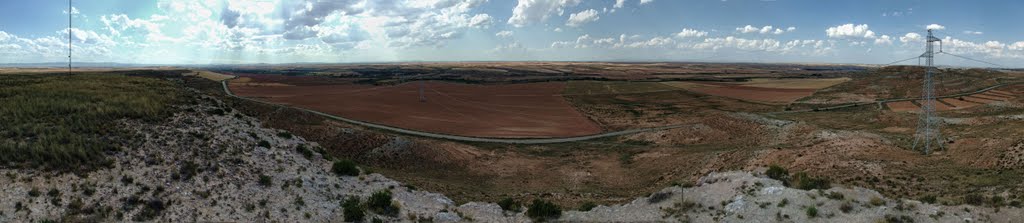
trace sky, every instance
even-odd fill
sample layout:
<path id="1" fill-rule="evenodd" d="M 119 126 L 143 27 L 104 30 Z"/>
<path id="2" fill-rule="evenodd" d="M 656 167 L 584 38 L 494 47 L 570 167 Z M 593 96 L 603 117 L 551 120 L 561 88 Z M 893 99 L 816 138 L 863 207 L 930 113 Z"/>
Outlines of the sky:
<path id="1" fill-rule="evenodd" d="M 70 12 L 66 0 L 0 1 L 0 63 L 67 62 L 68 16 L 72 16 L 72 47 L 75 61 L 151 64 L 347 63 L 437 61 L 661 61 L 795 63 L 884 64 L 922 55 L 928 28 L 943 42 L 943 52 L 990 62 L 1003 67 L 1024 67 L 1024 1 L 1014 0 L 971 1 L 863 0 L 545 0 L 120 0 L 73 0 Z M 996 66 L 940 54 L 934 60 L 938 66 Z M 898 64 L 917 64 L 916 59 Z"/>

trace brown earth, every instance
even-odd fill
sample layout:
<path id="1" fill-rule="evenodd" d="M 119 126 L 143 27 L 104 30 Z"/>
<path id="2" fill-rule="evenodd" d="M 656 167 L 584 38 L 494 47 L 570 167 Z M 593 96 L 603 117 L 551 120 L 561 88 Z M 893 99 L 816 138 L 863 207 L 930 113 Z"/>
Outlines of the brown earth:
<path id="1" fill-rule="evenodd" d="M 743 85 L 712 82 L 698 82 L 697 85 L 679 85 L 687 90 L 710 95 L 732 98 L 748 101 L 759 102 L 774 104 L 787 104 L 804 97 L 812 95 L 817 89 L 783 88 L 774 88 L 747 86 Z"/>
<path id="2" fill-rule="evenodd" d="M 294 82 L 290 78 L 277 75 L 249 75 L 244 82 L 232 82 L 230 87 L 234 93 L 240 96 L 257 98 L 271 102 L 296 106 L 338 115 L 343 117 L 387 125 L 430 132 L 469 136 L 514 138 L 521 137 L 562 137 L 588 135 L 600 133 L 601 128 L 576 111 L 560 94 L 565 86 L 563 82 L 495 85 L 475 85 L 428 81 L 403 83 L 398 85 L 379 86 L 350 84 L 308 84 L 317 81 L 312 77 L 297 78 Z M 425 101 L 420 100 L 420 86 L 422 86 Z M 255 84 L 251 83 L 280 83 L 284 85 Z"/>

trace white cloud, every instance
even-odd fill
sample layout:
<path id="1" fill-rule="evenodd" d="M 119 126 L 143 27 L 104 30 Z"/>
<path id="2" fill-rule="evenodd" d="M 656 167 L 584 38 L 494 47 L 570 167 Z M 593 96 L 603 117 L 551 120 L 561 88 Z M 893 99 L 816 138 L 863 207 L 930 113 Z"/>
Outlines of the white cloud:
<path id="1" fill-rule="evenodd" d="M 589 9 L 577 13 L 571 14 L 569 18 L 566 23 L 567 26 L 574 27 L 578 27 L 584 24 L 596 21 L 600 18 L 597 11 L 593 9 Z"/>
<path id="2" fill-rule="evenodd" d="M 1006 45 L 997 41 L 988 41 L 984 44 L 986 48 L 993 50 L 999 50 L 1003 49 Z"/>
<path id="3" fill-rule="evenodd" d="M 80 14 L 80 11 L 76 8 L 78 7 L 71 7 L 71 13 L 72 15 L 76 15 Z M 68 15 L 68 11 L 66 10 L 62 10 L 62 14 Z"/>
<path id="4" fill-rule="evenodd" d="M 963 31 L 964 34 L 975 35 L 980 35 L 984 34 L 983 32 L 979 31 L 974 31 L 966 30 L 968 31 Z"/>
<path id="5" fill-rule="evenodd" d="M 944 26 L 937 24 L 931 24 L 926 26 L 926 29 L 933 30 L 944 30 L 945 28 Z"/>
<path id="6" fill-rule="evenodd" d="M 580 0 L 519 0 L 517 5 L 513 10 L 513 12 L 507 23 L 517 27 L 522 27 L 533 23 L 545 21 L 553 15 L 562 15 L 565 8 L 577 5 L 582 1 Z"/>
<path id="7" fill-rule="evenodd" d="M 554 29 L 553 30 L 553 31 L 557 32 L 561 32 L 564 31 L 560 28 L 556 28 Z"/>
<path id="8" fill-rule="evenodd" d="M 613 8 L 621 8 L 623 7 L 626 0 L 616 0 L 614 6 L 613 4 Z"/>
<path id="9" fill-rule="evenodd" d="M 502 38 L 508 38 L 512 36 L 514 32 L 506 30 L 505 31 L 501 31 L 495 34 L 495 36 Z"/>
<path id="10" fill-rule="evenodd" d="M 1008 46 L 1008 49 L 1013 50 L 1017 50 L 1024 51 L 1024 41 L 1018 41 Z"/>
<path id="11" fill-rule="evenodd" d="M 923 37 L 920 34 L 911 32 L 906 34 L 902 37 L 899 38 L 901 42 L 905 43 L 912 42 L 919 42 L 923 41 Z"/>
<path id="12" fill-rule="evenodd" d="M 826 30 L 827 36 L 831 38 L 861 39 L 875 39 L 875 33 L 868 28 L 870 27 L 866 24 L 855 25 L 853 24 L 845 24 L 840 26 L 830 27 Z"/>
<path id="13" fill-rule="evenodd" d="M 678 33 L 676 33 L 676 36 L 681 38 L 696 37 L 703 37 L 708 35 L 708 33 L 709 32 L 692 29 L 684 28 L 683 30 Z"/>
<path id="14" fill-rule="evenodd" d="M 753 33 L 768 34 L 772 34 L 779 35 L 789 31 L 793 31 L 797 28 L 793 27 L 789 27 L 785 29 L 777 28 L 773 28 L 775 27 L 770 25 L 764 26 L 759 28 L 751 25 L 745 25 L 747 26 L 735 28 L 735 30 L 741 33 Z"/>
<path id="15" fill-rule="evenodd" d="M 626 0 L 616 0 L 614 5 L 613 6 L 613 11 L 614 9 L 615 8 L 620 8 L 624 7 Z M 655 0 L 640 0 L 638 4 L 643 5 L 653 2 Z"/>
<path id="16" fill-rule="evenodd" d="M 875 39 L 874 43 L 877 45 L 890 45 L 893 43 L 891 37 L 887 35 L 883 35 L 876 39 Z"/>
<path id="17" fill-rule="evenodd" d="M 738 31 L 742 33 L 748 33 L 757 32 L 761 29 L 759 29 L 750 25 L 745 25 L 747 26 L 743 27 L 736 28 L 736 31 Z"/>
<path id="18" fill-rule="evenodd" d="M 493 19 L 490 15 L 486 14 L 478 14 L 476 15 L 470 19 L 470 25 L 471 27 L 482 28 L 490 27 L 493 23 Z"/>

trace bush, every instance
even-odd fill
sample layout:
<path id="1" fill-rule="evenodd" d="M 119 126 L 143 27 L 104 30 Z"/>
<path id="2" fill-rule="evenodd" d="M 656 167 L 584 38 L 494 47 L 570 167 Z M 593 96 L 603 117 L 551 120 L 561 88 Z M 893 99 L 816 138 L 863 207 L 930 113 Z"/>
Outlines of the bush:
<path id="1" fill-rule="evenodd" d="M 830 183 L 825 178 L 819 178 L 811 177 L 804 172 L 799 172 L 793 176 L 791 184 L 795 186 L 796 188 L 804 190 L 821 189 L 827 189 L 830 187 Z"/>
<path id="2" fill-rule="evenodd" d="M 977 206 L 980 205 L 984 204 L 985 200 L 984 196 L 983 196 L 976 194 L 968 194 L 964 196 L 963 201 L 964 203 Z"/>
<path id="3" fill-rule="evenodd" d="M 376 213 L 383 215 L 395 217 L 399 212 L 399 208 L 392 203 L 392 197 L 390 191 L 386 190 L 382 190 L 372 194 L 370 198 L 367 201 L 367 205 L 370 210 Z"/>
<path id="4" fill-rule="evenodd" d="M 886 201 L 878 197 L 873 197 L 869 200 L 869 204 L 870 204 L 873 206 L 881 206 L 886 204 Z"/>
<path id="5" fill-rule="evenodd" d="M 648 197 L 648 203 L 655 204 L 655 203 L 659 203 L 671 197 L 672 193 L 670 192 L 657 192 Z"/>
<path id="6" fill-rule="evenodd" d="M 777 165 L 770 165 L 768 169 L 765 173 L 769 178 L 777 180 L 784 182 L 784 183 L 788 181 L 789 174 L 787 170 Z"/>
<path id="7" fill-rule="evenodd" d="M 310 159 L 313 155 L 314 152 L 306 147 L 304 144 L 300 144 L 296 146 L 296 151 L 304 156 L 305 158 Z"/>
<path id="8" fill-rule="evenodd" d="M 258 184 L 264 187 L 268 187 L 272 186 L 272 178 L 269 176 L 261 174 L 260 176 L 259 174 Z"/>
<path id="9" fill-rule="evenodd" d="M 360 222 L 364 219 L 365 215 L 366 207 L 362 205 L 359 198 L 355 197 L 350 197 L 344 201 L 342 205 L 343 208 L 344 220 L 348 222 Z"/>
<path id="10" fill-rule="evenodd" d="M 827 197 L 834 200 L 842 200 L 844 199 L 844 195 L 841 193 L 833 191 L 827 194 Z"/>
<path id="11" fill-rule="evenodd" d="M 926 195 L 921 198 L 920 201 L 925 202 L 923 203 L 933 204 L 937 201 L 937 197 L 934 195 Z"/>
<path id="12" fill-rule="evenodd" d="M 591 202 L 585 202 L 580 206 L 579 211 L 589 211 L 598 206 L 595 203 Z"/>
<path id="13" fill-rule="evenodd" d="M 265 140 L 261 140 L 258 142 L 258 146 L 261 147 L 267 148 L 271 148 L 271 146 L 269 142 Z"/>
<path id="14" fill-rule="evenodd" d="M 340 160 L 334 162 L 332 168 L 332 172 L 339 175 L 344 176 L 357 176 L 360 174 L 360 170 L 357 168 L 355 163 L 349 160 Z"/>
<path id="15" fill-rule="evenodd" d="M 147 201 L 145 205 L 141 211 L 140 211 L 134 216 L 133 221 L 147 221 L 152 220 L 159 216 L 160 216 L 161 212 L 166 209 L 166 204 L 160 200 L 155 199 L 153 200 Z"/>
<path id="16" fill-rule="evenodd" d="M 39 197 L 37 196 L 41 195 L 41 191 L 40 191 L 36 188 L 32 188 L 29 192 L 28 190 L 28 195 L 31 197 Z"/>
<path id="17" fill-rule="evenodd" d="M 854 208 L 850 202 L 844 202 L 844 203 L 840 205 L 839 209 L 844 213 L 848 213 L 854 209 L 852 208 Z"/>
<path id="18" fill-rule="evenodd" d="M 498 204 L 502 209 L 502 210 L 515 212 L 519 212 L 521 209 L 521 204 L 517 201 L 511 198 L 504 198 L 498 202 Z"/>
<path id="19" fill-rule="evenodd" d="M 550 202 L 538 199 L 534 199 L 528 208 L 527 212 L 527 216 L 537 221 L 545 221 L 549 219 L 555 219 L 561 216 L 561 208 L 557 205 Z"/>
<path id="20" fill-rule="evenodd" d="M 814 207 L 809 207 L 806 209 L 806 213 L 808 217 L 813 218 L 817 217 L 818 215 L 818 210 Z"/>
<path id="21" fill-rule="evenodd" d="M 276 134 L 279 137 L 287 139 L 290 139 L 294 136 L 291 133 L 287 132 L 280 132 Z"/>

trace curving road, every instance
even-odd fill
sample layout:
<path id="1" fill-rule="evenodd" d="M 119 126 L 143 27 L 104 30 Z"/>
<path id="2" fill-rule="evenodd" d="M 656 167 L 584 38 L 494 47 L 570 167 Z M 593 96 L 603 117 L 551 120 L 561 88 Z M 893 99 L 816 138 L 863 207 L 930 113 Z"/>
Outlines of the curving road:
<path id="1" fill-rule="evenodd" d="M 232 93 L 228 87 L 227 82 L 235 78 L 231 78 L 220 81 L 224 90 L 227 95 L 232 97 L 264 104 L 286 107 L 300 110 L 316 114 L 328 118 L 362 126 L 396 132 L 416 136 L 441 139 L 471 142 L 498 143 L 513 144 L 549 144 L 582 141 L 600 138 L 626 135 L 644 132 L 659 131 L 683 127 L 687 125 L 672 125 L 650 128 L 632 129 L 584 136 L 560 138 L 494 138 L 474 137 L 433 133 L 401 128 L 356 120 L 337 116 L 317 111 L 304 108 L 277 104 L 239 96 Z"/>

